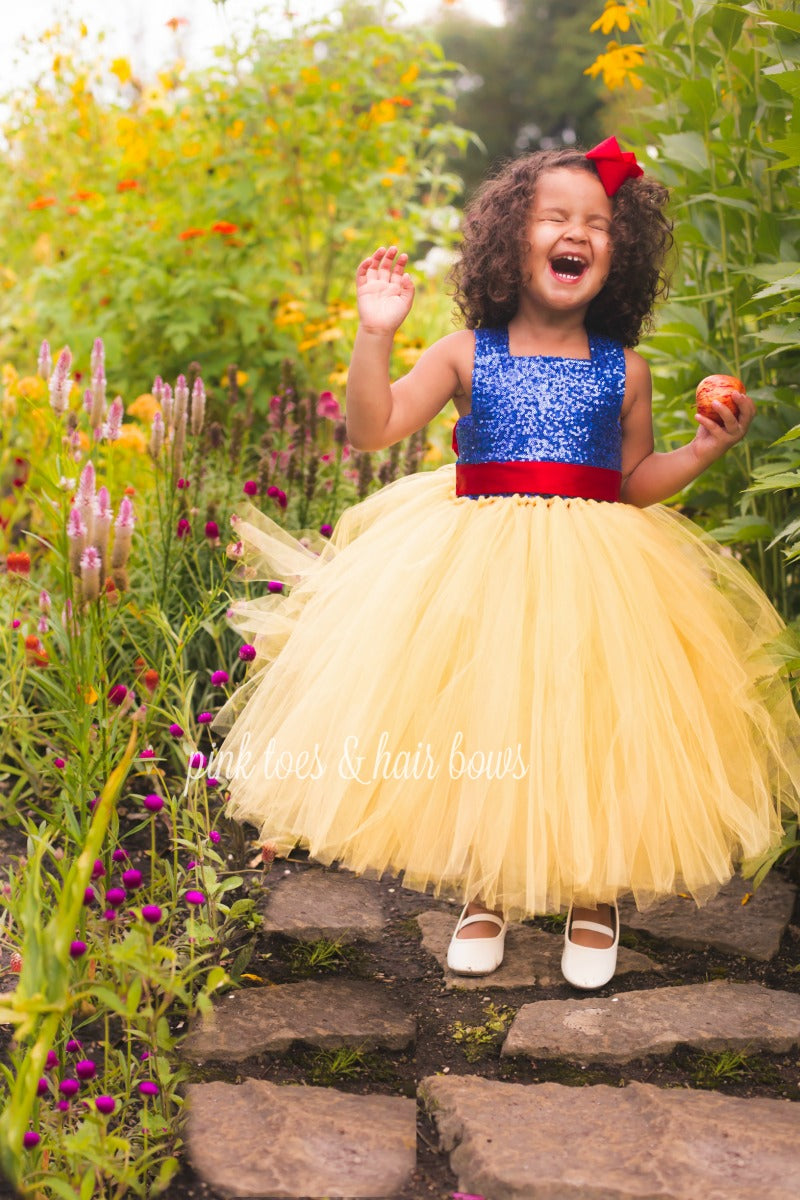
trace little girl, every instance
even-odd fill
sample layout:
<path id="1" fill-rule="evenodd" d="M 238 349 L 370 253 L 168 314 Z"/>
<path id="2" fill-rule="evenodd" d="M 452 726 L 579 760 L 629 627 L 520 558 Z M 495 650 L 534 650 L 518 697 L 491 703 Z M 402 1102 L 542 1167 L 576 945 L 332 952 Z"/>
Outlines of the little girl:
<path id="1" fill-rule="evenodd" d="M 755 412 L 749 396 L 737 395 L 738 415 L 717 403 L 718 422 L 699 415 L 694 439 L 671 453 L 654 452 L 649 367 L 633 349 L 663 287 L 661 264 L 671 241 L 665 190 L 610 138 L 592 151 L 543 151 L 513 161 L 483 187 L 467 211 L 456 296 L 467 326 L 430 346 L 407 375 L 390 384 L 390 346 L 414 299 L 406 254 L 381 247 L 357 269 L 359 325 L 347 388 L 347 430 L 354 448 L 378 451 L 422 428 L 451 398 L 460 414 L 453 440 L 458 463 L 398 479 L 345 512 L 318 556 L 252 508 L 236 524 L 251 578 L 284 578 L 292 590 L 237 605 L 233 621 L 253 636 L 264 669 L 247 681 L 224 715 L 240 712 L 221 749 L 230 781 L 230 815 L 255 823 L 283 854 L 301 842 L 315 859 L 363 873 L 402 872 L 404 886 L 457 896 L 464 905 L 447 953 L 453 971 L 486 975 L 501 963 L 507 921 L 569 908 L 561 967 L 567 980 L 582 989 L 603 986 L 614 974 L 619 933 L 616 897 L 631 893 L 640 907 L 681 890 L 703 902 L 731 877 L 737 859 L 762 854 L 781 837 L 781 806 L 800 807 L 800 721 L 766 644 L 783 628 L 779 617 L 745 570 L 689 521 L 659 503 L 676 494 L 744 436 Z"/>

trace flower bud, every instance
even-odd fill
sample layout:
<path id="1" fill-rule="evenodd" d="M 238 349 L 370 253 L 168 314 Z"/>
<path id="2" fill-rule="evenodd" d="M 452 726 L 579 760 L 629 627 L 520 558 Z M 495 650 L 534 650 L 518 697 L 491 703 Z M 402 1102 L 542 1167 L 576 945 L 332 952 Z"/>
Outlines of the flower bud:
<path id="1" fill-rule="evenodd" d="M 184 375 L 179 375 L 176 384 L 174 396 L 174 403 L 173 426 L 177 427 L 180 422 L 186 418 L 188 409 L 189 391 L 186 379 Z"/>
<path id="2" fill-rule="evenodd" d="M 79 509 L 76 504 L 71 509 L 67 524 L 67 534 L 69 550 L 69 564 L 72 574 L 79 578 L 81 572 L 81 558 L 87 542 L 87 530 Z"/>
<path id="3" fill-rule="evenodd" d="M 108 489 L 104 486 L 99 489 L 95 502 L 94 513 L 94 526 L 93 541 L 100 553 L 102 561 L 106 562 L 110 529 L 113 516 L 113 512 L 110 506 L 110 501 Z"/>
<path id="4" fill-rule="evenodd" d="M 112 570 L 118 570 L 126 565 L 130 552 L 132 541 L 132 536 L 135 520 L 132 502 L 126 495 L 121 501 L 119 511 L 115 525 L 115 534 L 111 560 Z"/>
<path id="5" fill-rule="evenodd" d="M 165 424 L 163 416 L 160 412 L 156 412 L 153 417 L 152 422 L 149 446 L 149 451 L 152 457 L 157 460 L 163 447 L 165 432 Z"/>
<path id="6" fill-rule="evenodd" d="M 194 436 L 198 436 L 202 430 L 205 415 L 206 397 L 202 379 L 198 376 L 194 384 L 192 392 L 191 421 L 191 431 Z"/>
<path id="7" fill-rule="evenodd" d="M 109 409 L 106 423 L 103 430 L 103 434 L 106 439 L 110 441 L 114 441 L 119 437 L 124 413 L 124 406 L 121 396 L 116 396 Z"/>
<path id="8" fill-rule="evenodd" d="M 90 544 L 84 551 L 80 559 L 80 573 L 82 597 L 85 602 L 90 602 L 98 597 L 100 590 L 100 577 L 102 562 L 97 548 Z"/>
<path id="9" fill-rule="evenodd" d="M 60 354 L 53 372 L 49 381 L 50 401 L 53 409 L 58 416 L 62 416 L 68 407 L 72 384 L 69 374 L 72 358 L 71 351 L 66 346 Z"/>
<path id="10" fill-rule="evenodd" d="M 93 378 L 99 372 L 104 374 L 104 344 L 101 338 L 97 337 L 94 342 L 91 354 L 91 370 Z"/>
<path id="11" fill-rule="evenodd" d="M 38 358 L 38 372 L 40 377 L 45 381 L 49 380 L 52 373 L 52 359 L 48 340 L 42 340 Z"/>
<path id="12" fill-rule="evenodd" d="M 89 422 L 92 429 L 96 430 L 101 427 L 105 416 L 106 402 L 106 379 L 101 367 L 93 373 L 91 393 L 91 408 L 89 416 Z"/>

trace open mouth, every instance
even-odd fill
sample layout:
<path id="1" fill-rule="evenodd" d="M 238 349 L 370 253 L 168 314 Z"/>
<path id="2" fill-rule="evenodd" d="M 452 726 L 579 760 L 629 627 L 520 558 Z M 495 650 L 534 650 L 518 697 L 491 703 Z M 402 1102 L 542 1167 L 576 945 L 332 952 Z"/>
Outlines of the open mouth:
<path id="1" fill-rule="evenodd" d="M 552 272 L 559 281 L 569 283 L 575 283 L 583 276 L 588 269 L 588 263 L 580 257 L 571 255 L 561 255 L 551 260 L 550 265 Z"/>

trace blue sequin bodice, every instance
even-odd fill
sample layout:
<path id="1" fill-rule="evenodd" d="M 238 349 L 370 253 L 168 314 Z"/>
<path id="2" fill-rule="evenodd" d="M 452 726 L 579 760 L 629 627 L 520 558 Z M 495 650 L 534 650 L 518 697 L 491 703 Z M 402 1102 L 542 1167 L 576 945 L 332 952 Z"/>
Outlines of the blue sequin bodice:
<path id="1" fill-rule="evenodd" d="M 475 329 L 475 356 L 472 383 L 471 412 L 457 420 L 458 461 L 465 464 L 513 461 L 541 461 L 583 464 L 619 471 L 621 464 L 620 412 L 625 388 L 625 353 L 620 343 L 599 335 L 589 335 L 590 359 L 537 356 L 513 356 L 509 353 L 507 329 Z"/>

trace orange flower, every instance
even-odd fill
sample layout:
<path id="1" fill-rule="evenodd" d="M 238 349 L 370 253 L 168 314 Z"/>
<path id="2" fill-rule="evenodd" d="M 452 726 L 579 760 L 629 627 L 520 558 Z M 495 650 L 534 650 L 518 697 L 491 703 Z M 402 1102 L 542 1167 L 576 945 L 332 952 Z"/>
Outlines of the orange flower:
<path id="1" fill-rule="evenodd" d="M 29 553 L 22 551 L 18 552 L 12 552 L 7 555 L 6 564 L 7 572 L 10 573 L 24 575 L 29 575 L 31 563 Z"/>
<path id="2" fill-rule="evenodd" d="M 131 485 L 127 485 L 124 490 L 124 495 L 131 496 L 136 494 L 135 488 Z"/>
<path id="3" fill-rule="evenodd" d="M 229 235 L 238 232 L 239 228 L 237 224 L 225 221 L 218 221 L 213 224 L 211 228 L 212 232 Z"/>
<path id="4" fill-rule="evenodd" d="M 57 203 L 56 197 L 50 196 L 39 196 L 28 205 L 29 210 L 38 210 L 50 207 Z"/>
<path id="5" fill-rule="evenodd" d="M 126 179 L 118 182 L 117 185 L 117 191 L 121 193 L 124 192 L 132 191 L 141 189 L 141 183 L 135 179 Z"/>
<path id="6" fill-rule="evenodd" d="M 89 190 L 80 190 L 71 194 L 70 199 L 76 201 L 84 202 L 95 198 L 99 195 L 97 192 Z"/>
<path id="7" fill-rule="evenodd" d="M 413 102 L 410 98 L 399 96 L 395 96 L 390 98 L 388 102 L 403 107 L 411 107 Z"/>
<path id="8" fill-rule="evenodd" d="M 180 240 L 185 241 L 205 235 L 206 231 L 205 229 L 192 227 L 183 231 L 178 235 Z"/>
<path id="9" fill-rule="evenodd" d="M 184 17 L 172 17 L 164 24 L 169 28 L 176 34 L 180 26 L 189 24 L 189 20 Z"/>
<path id="10" fill-rule="evenodd" d="M 27 635 L 24 642 L 27 661 L 29 665 L 40 666 L 46 666 L 49 661 L 49 657 L 44 647 L 39 638 L 34 635 Z"/>
<path id="11" fill-rule="evenodd" d="M 159 674 L 157 670 L 150 668 L 143 673 L 142 680 L 143 684 L 151 694 L 155 691 L 159 681 Z"/>

